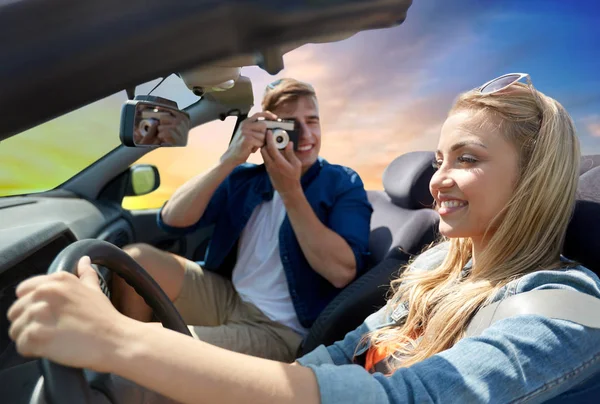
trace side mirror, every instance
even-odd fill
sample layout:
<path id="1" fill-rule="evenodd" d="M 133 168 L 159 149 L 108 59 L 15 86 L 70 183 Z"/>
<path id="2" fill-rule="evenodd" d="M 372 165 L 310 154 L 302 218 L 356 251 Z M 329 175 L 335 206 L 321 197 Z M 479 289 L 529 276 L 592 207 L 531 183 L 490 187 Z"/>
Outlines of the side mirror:
<path id="1" fill-rule="evenodd" d="M 129 170 L 129 180 L 125 194 L 125 196 L 138 196 L 147 194 L 157 189 L 160 185 L 160 176 L 157 168 L 153 165 L 142 164 L 133 166 Z"/>
<path id="2" fill-rule="evenodd" d="M 176 102 L 161 97 L 144 95 L 140 95 L 126 102 L 123 106 L 121 114 L 120 137 L 122 144 L 129 147 L 156 147 L 160 146 L 175 147 L 187 146 L 190 119 L 189 114 L 179 109 Z M 167 119 L 174 129 L 166 131 L 158 131 L 159 124 L 166 124 Z"/>

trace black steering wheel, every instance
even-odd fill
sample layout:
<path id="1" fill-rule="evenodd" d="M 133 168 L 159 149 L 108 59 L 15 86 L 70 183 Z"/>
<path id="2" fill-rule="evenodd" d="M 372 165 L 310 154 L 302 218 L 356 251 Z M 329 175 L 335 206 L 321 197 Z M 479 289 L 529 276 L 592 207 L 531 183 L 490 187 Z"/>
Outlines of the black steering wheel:
<path id="1" fill-rule="evenodd" d="M 166 328 L 191 336 L 190 332 L 182 318 L 170 300 L 164 292 L 148 273 L 132 258 L 122 250 L 108 242 L 92 239 L 87 239 L 73 243 L 66 248 L 56 257 L 48 270 L 48 274 L 63 271 L 77 274 L 77 264 L 80 258 L 86 255 L 90 257 L 92 263 L 106 267 L 126 280 L 153 310 L 156 317 Z M 91 397 L 92 393 L 89 381 L 85 377 L 83 370 L 64 366 L 43 358 L 39 360 L 43 378 L 44 396 L 47 403 L 51 404 L 68 403 L 91 403 Z"/>

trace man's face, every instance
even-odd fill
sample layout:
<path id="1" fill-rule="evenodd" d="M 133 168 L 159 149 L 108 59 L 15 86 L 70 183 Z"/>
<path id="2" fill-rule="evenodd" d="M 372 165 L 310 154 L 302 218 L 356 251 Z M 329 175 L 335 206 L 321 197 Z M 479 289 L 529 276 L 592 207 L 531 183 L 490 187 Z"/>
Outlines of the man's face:
<path id="1" fill-rule="evenodd" d="M 316 162 L 320 151 L 321 141 L 321 129 L 317 103 L 315 97 L 300 97 L 296 101 L 282 104 L 276 110 L 271 111 L 281 119 L 295 119 L 299 135 L 298 147 L 295 153 L 302 164 L 302 174 Z"/>

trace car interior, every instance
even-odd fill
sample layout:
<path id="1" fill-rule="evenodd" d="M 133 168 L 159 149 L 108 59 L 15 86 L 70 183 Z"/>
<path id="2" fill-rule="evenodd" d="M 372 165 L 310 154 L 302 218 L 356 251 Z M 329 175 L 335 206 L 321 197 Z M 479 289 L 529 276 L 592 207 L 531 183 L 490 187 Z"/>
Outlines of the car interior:
<path id="1" fill-rule="evenodd" d="M 304 44 L 342 40 L 362 30 L 394 26 L 404 21 L 411 0 L 344 1 L 325 6 L 319 2 L 288 1 L 284 7 L 271 1 L 252 1 L 251 7 L 235 0 L 219 7 L 213 2 L 182 2 L 175 12 L 166 2 L 133 0 L 110 7 L 105 2 L 94 1 L 78 4 L 64 0 L 53 1 L 53 12 L 34 0 L 27 0 L 0 6 L 0 22 L 17 40 L 12 42 L 0 35 L 0 42 L 9 62 L 0 72 L 0 108 L 6 112 L 0 135 L 0 142 L 25 130 L 123 89 L 131 96 L 135 86 L 151 79 L 175 73 L 199 100 L 185 109 L 194 127 L 233 116 L 240 124 L 255 103 L 250 79 L 241 75 L 241 67 L 258 65 L 273 75 L 283 67 L 282 55 Z M 63 257 L 75 243 L 87 240 L 104 241 L 117 249 L 132 243 L 147 243 L 196 261 L 203 260 L 212 229 L 201 229 L 187 236 L 167 235 L 156 226 L 156 210 L 127 210 L 122 208 L 123 197 L 150 193 L 160 185 L 160 173 L 153 167 L 133 164 L 152 148 L 119 146 L 56 188 L 48 192 L 0 197 L 0 402 L 29 403 L 31 394 L 23 395 L 22 390 L 32 391 L 42 372 L 35 361 L 18 355 L 8 336 L 7 310 L 16 299 L 15 288 L 22 280 L 57 266 L 57 256 Z M 344 289 L 319 316 L 298 352 L 299 356 L 322 344 L 330 344 L 358 326 L 366 317 L 385 304 L 389 283 L 413 257 L 437 239 L 438 216 L 434 209 L 428 185 L 433 172 L 433 151 L 418 151 L 399 156 L 389 163 L 383 174 L 382 190 L 367 190 L 374 210 L 371 223 L 369 270 Z M 577 205 L 565 238 L 564 255 L 600 275 L 600 155 L 582 156 Z M 68 9 L 73 22 L 45 37 L 40 37 L 16 23 L 34 15 L 41 26 L 55 24 Z M 111 254 L 117 254 L 109 248 L 105 260 L 96 262 L 104 292 L 110 294 Z M 45 108 L 30 108 L 30 99 L 40 92 L 62 94 Z M 147 63 L 144 58 L 148 42 L 153 42 L 154 49 L 167 52 L 155 63 Z M 145 34 L 130 26 L 127 13 L 137 13 L 139 23 L 148 23 L 154 28 Z M 136 180 L 149 173 L 152 177 L 151 185 L 142 190 L 135 188 Z M 55 55 L 43 49 L 60 52 L 66 62 L 51 63 Z M 107 34 L 101 38 L 92 35 L 100 29 Z M 33 65 L 44 74 L 32 74 Z M 197 53 L 183 51 L 193 45 Z M 71 77 L 66 89 L 64 77 Z M 207 23 L 198 27 L 197 20 Z"/>

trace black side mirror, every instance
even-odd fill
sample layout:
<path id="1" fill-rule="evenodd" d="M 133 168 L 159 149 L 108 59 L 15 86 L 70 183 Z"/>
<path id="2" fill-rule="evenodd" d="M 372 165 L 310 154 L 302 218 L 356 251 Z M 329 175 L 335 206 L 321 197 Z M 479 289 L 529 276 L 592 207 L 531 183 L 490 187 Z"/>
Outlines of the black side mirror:
<path id="1" fill-rule="evenodd" d="M 138 196 L 147 194 L 157 189 L 160 185 L 160 176 L 158 170 L 155 166 L 146 164 L 140 164 L 130 167 L 129 172 L 129 179 L 126 190 L 125 196 Z"/>

